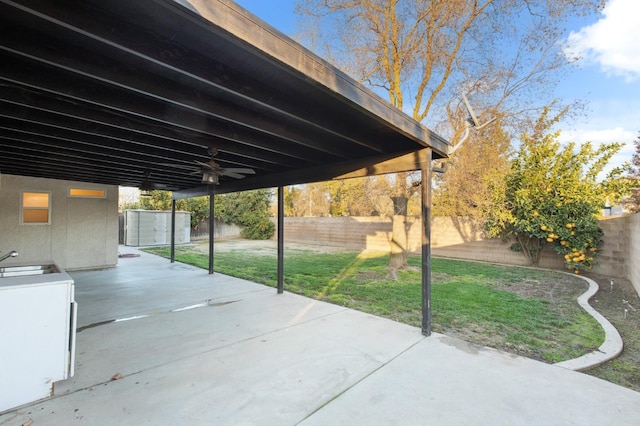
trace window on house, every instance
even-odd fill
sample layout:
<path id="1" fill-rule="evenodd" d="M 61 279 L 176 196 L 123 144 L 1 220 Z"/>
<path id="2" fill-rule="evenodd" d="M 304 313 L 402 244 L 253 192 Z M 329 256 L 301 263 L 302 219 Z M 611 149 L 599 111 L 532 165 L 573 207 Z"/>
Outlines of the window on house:
<path id="1" fill-rule="evenodd" d="M 106 198 L 106 190 L 100 189 L 76 188 L 69 188 L 68 195 L 69 197 L 78 198 Z"/>
<path id="2" fill-rule="evenodd" d="M 50 224 L 50 215 L 51 207 L 50 203 L 51 197 L 49 192 L 22 192 L 22 207 L 21 224 Z"/>

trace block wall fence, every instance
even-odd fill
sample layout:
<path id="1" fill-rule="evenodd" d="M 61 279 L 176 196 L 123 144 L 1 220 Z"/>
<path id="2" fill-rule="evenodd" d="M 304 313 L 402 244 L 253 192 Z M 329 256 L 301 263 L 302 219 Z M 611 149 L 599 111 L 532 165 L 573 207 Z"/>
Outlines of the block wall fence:
<path id="1" fill-rule="evenodd" d="M 297 242 L 309 244 L 338 246 L 360 250 L 390 250 L 391 219 L 378 217 L 286 217 L 284 221 L 284 234 L 285 242 Z M 432 221 L 431 233 L 432 243 L 432 255 L 437 256 L 515 265 L 527 265 L 528 261 L 522 253 L 514 252 L 510 248 L 514 241 L 505 241 L 486 238 L 480 222 L 463 218 L 435 217 Z M 629 279 L 640 295 L 640 214 L 627 216 L 606 218 L 600 221 L 600 227 L 604 230 L 603 244 L 593 273 Z M 419 253 L 421 245 L 421 219 L 410 217 L 406 225 L 410 251 Z M 549 249 L 543 252 L 540 262 L 541 267 L 553 269 L 564 269 L 563 258 Z"/>

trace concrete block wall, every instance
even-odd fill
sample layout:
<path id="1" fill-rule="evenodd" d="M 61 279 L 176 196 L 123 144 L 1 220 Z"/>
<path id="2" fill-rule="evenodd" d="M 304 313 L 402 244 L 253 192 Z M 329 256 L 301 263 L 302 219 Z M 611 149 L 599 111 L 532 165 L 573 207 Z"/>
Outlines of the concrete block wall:
<path id="1" fill-rule="evenodd" d="M 285 241 L 302 242 L 309 244 L 328 245 L 357 249 L 372 249 L 389 250 L 391 220 L 378 217 L 286 217 L 284 230 L 285 234 Z"/>
<path id="2" fill-rule="evenodd" d="M 118 257 L 118 186 L 113 186 L 1 174 L 0 179 L 0 251 L 18 250 L 20 257 L 2 262 L 7 264 L 14 262 L 35 262 L 53 260 L 65 269 L 70 270 L 102 268 L 116 266 Z M 51 195 L 51 223 L 47 225 L 20 225 L 22 191 L 48 191 Z M 79 188 L 102 189 L 106 190 L 106 198 L 68 198 L 69 187 Z"/>
<path id="3" fill-rule="evenodd" d="M 494 239 L 487 238 L 482 227 L 482 222 L 462 218 L 436 217 L 432 219 L 432 253 L 437 256 L 450 257 L 470 260 L 517 265 L 528 265 L 529 261 L 522 253 L 511 250 L 511 246 L 515 243 L 515 239 L 503 240 L 498 238 Z M 547 268 L 562 268 L 563 264 L 552 251 L 544 251 L 541 256 L 540 266 Z"/>
<path id="4" fill-rule="evenodd" d="M 639 213 L 626 217 L 625 225 L 625 229 L 629 238 L 628 239 L 628 261 L 626 270 L 627 272 L 627 277 L 632 283 L 639 295 L 640 293 L 640 213 Z"/>
<path id="5" fill-rule="evenodd" d="M 298 242 L 309 244 L 341 246 L 356 249 L 390 250 L 391 228 L 391 219 L 378 217 L 315 217 L 313 218 L 285 218 L 285 241 Z M 434 217 L 431 223 L 432 255 L 438 256 L 516 265 L 527 265 L 528 261 L 524 255 L 510 249 L 515 240 L 488 239 L 484 233 L 481 222 L 461 218 Z M 630 279 L 640 290 L 640 267 L 635 259 L 640 259 L 640 214 L 631 216 L 617 217 L 603 219 L 599 224 L 604 232 L 604 243 L 601 247 L 598 262 L 594 269 L 595 273 Z M 421 220 L 409 217 L 407 225 L 409 251 L 419 252 L 421 245 Z M 540 267 L 554 269 L 565 269 L 562 257 L 551 250 L 547 249 L 541 254 Z"/>
<path id="6" fill-rule="evenodd" d="M 606 217 L 601 220 L 599 224 L 604 233 L 603 238 L 603 243 L 599 248 L 599 252 L 594 269 L 594 272 L 605 275 L 628 278 L 628 267 L 633 257 L 629 257 L 629 244 L 631 235 L 627 230 L 627 223 L 633 216 L 621 216 L 619 217 Z"/>
<path id="7" fill-rule="evenodd" d="M 391 219 L 379 217 L 319 217 L 315 218 L 301 217 L 286 217 L 285 222 L 285 241 L 301 242 L 309 244 L 341 246 L 347 248 L 389 251 L 391 238 Z M 432 241 L 432 253 L 437 256 L 519 265 L 525 265 L 529 262 L 522 254 L 511 250 L 512 241 L 505 242 L 499 239 L 487 239 L 480 223 L 459 218 L 437 217 L 432 219 L 431 237 Z M 408 218 L 407 227 L 408 246 L 410 251 L 417 253 L 421 250 L 421 220 L 414 218 Z M 542 255 L 541 266 L 553 268 L 562 267 L 562 262 L 550 252 Z"/>

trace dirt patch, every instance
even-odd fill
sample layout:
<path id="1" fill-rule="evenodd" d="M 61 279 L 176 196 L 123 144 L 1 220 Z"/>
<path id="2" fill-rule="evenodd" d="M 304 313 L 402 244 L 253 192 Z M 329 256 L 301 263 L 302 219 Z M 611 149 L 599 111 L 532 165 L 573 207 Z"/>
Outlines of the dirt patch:
<path id="1" fill-rule="evenodd" d="M 561 299 L 572 298 L 583 293 L 587 290 L 588 284 L 583 280 L 577 277 L 570 275 L 562 274 L 559 279 L 555 274 L 552 279 L 547 280 L 541 279 L 525 279 L 518 281 L 517 285 L 507 282 L 504 283 L 503 289 L 514 293 L 526 298 L 534 298 L 547 301 L 551 303 Z"/>
<path id="2" fill-rule="evenodd" d="M 241 251 L 250 254 L 260 254 L 267 255 L 271 254 L 275 255 L 277 252 L 277 240 L 257 240 L 235 239 L 226 239 L 224 240 L 216 240 L 214 243 L 214 250 L 221 252 Z M 287 251 L 323 253 L 331 253 L 349 251 L 354 251 L 345 247 L 307 244 L 285 242 L 284 247 L 285 255 Z M 208 241 L 192 244 L 194 250 L 203 253 L 208 253 Z"/>
<path id="3" fill-rule="evenodd" d="M 356 279 L 359 281 L 367 281 L 384 278 L 384 275 L 376 271 L 371 271 L 364 270 L 360 271 L 357 271 L 357 274 Z"/>

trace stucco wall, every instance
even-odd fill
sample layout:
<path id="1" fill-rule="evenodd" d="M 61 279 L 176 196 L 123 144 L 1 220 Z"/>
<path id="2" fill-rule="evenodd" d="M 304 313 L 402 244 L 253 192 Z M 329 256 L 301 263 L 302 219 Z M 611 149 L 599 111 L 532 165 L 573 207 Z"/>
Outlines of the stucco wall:
<path id="1" fill-rule="evenodd" d="M 118 257 L 118 187 L 67 181 L 7 175 L 0 176 L 0 249 L 3 253 L 14 249 L 20 253 L 19 257 L 2 262 L 9 264 L 12 260 L 16 262 L 53 260 L 66 270 L 89 269 L 116 266 Z M 51 223 L 47 225 L 20 225 L 21 207 L 21 192 L 26 191 L 49 191 L 51 195 Z M 100 189 L 106 190 L 106 198 L 71 198 L 67 196 L 69 187 Z"/>
<path id="2" fill-rule="evenodd" d="M 309 244 L 327 244 L 358 249 L 390 250 L 391 219 L 376 217 L 324 217 L 322 218 L 285 218 L 285 241 L 302 242 Z M 431 220 L 432 255 L 447 257 L 526 266 L 527 260 L 523 254 L 510 250 L 513 241 L 503 241 L 499 239 L 486 239 L 480 223 L 459 218 L 436 217 Z M 594 268 L 594 272 L 615 277 L 623 277 L 631 280 L 640 292 L 640 265 L 636 259 L 640 259 L 640 214 L 630 216 L 601 219 L 600 225 L 604 232 L 603 240 L 597 264 Z M 409 249 L 416 252 L 420 250 L 421 240 L 421 222 L 411 217 L 407 224 L 409 243 Z M 540 260 L 540 266 L 555 269 L 563 269 L 564 265 L 562 257 L 547 248 Z"/>

